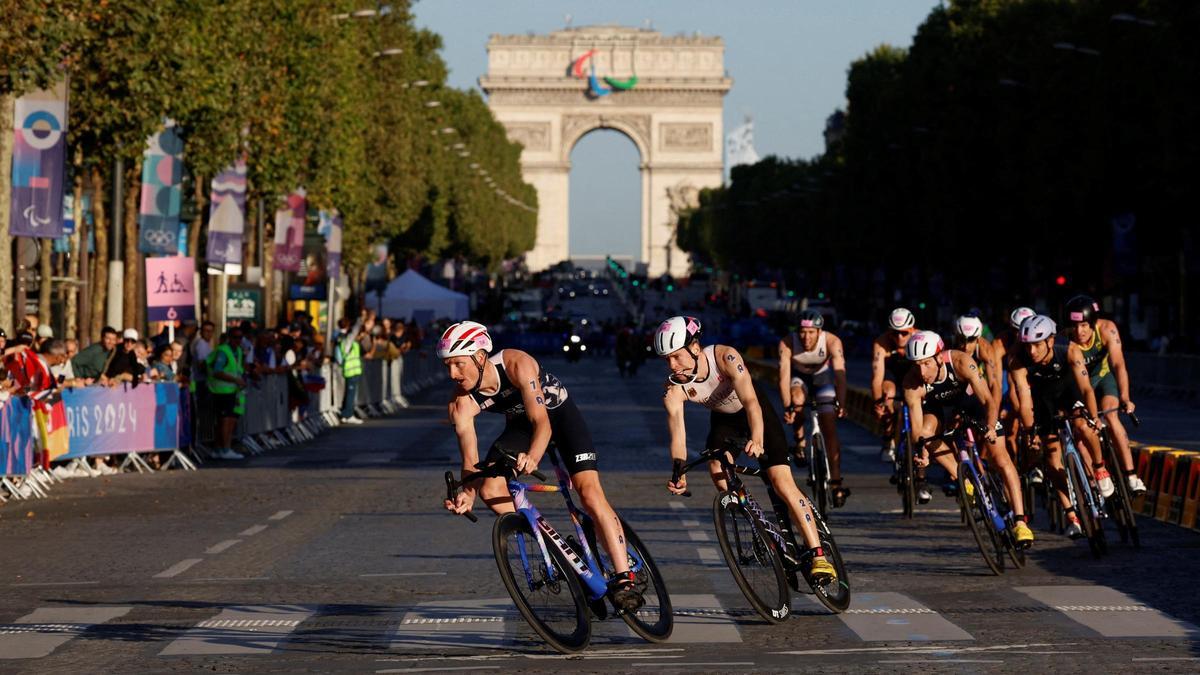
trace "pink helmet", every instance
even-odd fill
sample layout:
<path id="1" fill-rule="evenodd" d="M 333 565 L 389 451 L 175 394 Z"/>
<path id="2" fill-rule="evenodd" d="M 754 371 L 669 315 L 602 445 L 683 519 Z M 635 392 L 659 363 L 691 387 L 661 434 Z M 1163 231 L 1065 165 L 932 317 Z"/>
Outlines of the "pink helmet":
<path id="1" fill-rule="evenodd" d="M 459 356 L 470 356 L 480 350 L 491 352 L 493 344 L 487 329 L 484 325 L 471 321 L 464 321 L 451 325 L 443 334 L 437 344 L 436 351 L 439 360 Z"/>
<path id="2" fill-rule="evenodd" d="M 657 356 L 665 356 L 685 347 L 694 340 L 698 339 L 702 329 L 700 321 L 694 317 L 686 316 L 674 316 L 663 322 L 656 331 L 654 338 L 654 346 Z"/>

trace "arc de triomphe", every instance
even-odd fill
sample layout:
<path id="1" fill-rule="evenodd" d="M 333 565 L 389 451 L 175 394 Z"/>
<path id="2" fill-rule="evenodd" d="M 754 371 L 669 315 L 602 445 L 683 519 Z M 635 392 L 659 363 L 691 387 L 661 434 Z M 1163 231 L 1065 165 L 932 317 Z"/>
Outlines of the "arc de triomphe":
<path id="1" fill-rule="evenodd" d="M 720 37 L 666 37 L 655 31 L 615 26 L 595 26 L 561 30 L 545 35 L 492 36 L 488 43 L 488 73 L 479 80 L 495 116 L 507 129 L 509 138 L 524 145 L 521 160 L 525 180 L 537 188 L 539 203 L 536 245 L 525 258 L 531 270 L 540 270 L 568 257 L 570 152 L 582 136 L 595 129 L 614 129 L 627 135 L 638 148 L 642 181 L 640 257 L 653 277 L 668 271 L 675 275 L 687 273 L 687 259 L 674 243 L 675 211 L 694 203 L 699 189 L 722 184 L 722 100 L 732 85 L 723 68 L 724 43 Z"/>

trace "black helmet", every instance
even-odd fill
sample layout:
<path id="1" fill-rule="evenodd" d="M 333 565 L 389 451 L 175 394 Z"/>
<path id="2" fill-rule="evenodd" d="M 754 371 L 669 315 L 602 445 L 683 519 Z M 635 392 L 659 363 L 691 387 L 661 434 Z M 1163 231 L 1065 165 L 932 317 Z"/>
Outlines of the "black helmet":
<path id="1" fill-rule="evenodd" d="M 1083 321 L 1083 322 L 1094 323 L 1097 317 L 1099 306 L 1094 299 L 1089 296 L 1083 295 L 1078 295 L 1067 301 L 1065 309 L 1067 322 L 1071 324 Z"/>
<path id="2" fill-rule="evenodd" d="M 797 324 L 799 328 L 811 327 L 819 329 L 823 329 L 825 320 L 823 315 L 818 311 L 811 309 L 806 309 L 801 311 L 797 315 Z"/>

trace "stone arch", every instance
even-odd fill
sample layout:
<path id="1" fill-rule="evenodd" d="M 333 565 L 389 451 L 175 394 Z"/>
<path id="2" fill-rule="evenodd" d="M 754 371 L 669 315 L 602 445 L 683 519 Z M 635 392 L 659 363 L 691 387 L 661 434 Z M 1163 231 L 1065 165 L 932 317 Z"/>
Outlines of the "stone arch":
<path id="1" fill-rule="evenodd" d="M 596 26 L 562 30 L 545 35 L 492 36 L 488 43 L 489 68 L 480 82 L 495 117 L 505 126 L 510 139 L 523 144 L 521 161 L 524 178 L 538 190 L 539 204 L 536 244 L 525 260 L 532 270 L 540 270 L 568 257 L 570 152 L 584 135 L 598 128 L 620 131 L 632 141 L 639 152 L 642 189 L 640 260 L 651 275 L 686 273 L 687 257 L 675 246 L 674 231 L 679 209 L 701 189 L 722 184 L 722 99 L 733 84 L 724 72 L 722 39 L 714 37 L 664 37 L 655 31 L 615 26 Z M 597 73 L 628 81 L 636 74 L 636 86 L 591 98 L 587 81 L 571 76 L 571 63 L 594 49 L 591 63 Z"/>

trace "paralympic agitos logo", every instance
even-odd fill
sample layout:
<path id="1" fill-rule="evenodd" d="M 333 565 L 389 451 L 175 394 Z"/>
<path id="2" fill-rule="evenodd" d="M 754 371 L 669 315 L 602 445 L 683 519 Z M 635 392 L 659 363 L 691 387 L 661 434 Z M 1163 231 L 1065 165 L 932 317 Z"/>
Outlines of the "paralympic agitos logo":
<path id="1" fill-rule="evenodd" d="M 597 49 L 591 49 L 573 61 L 568 70 L 571 75 L 578 79 L 587 79 L 589 85 L 588 96 L 592 98 L 598 98 L 609 95 L 615 91 L 626 91 L 635 88 L 638 83 L 638 77 L 635 73 L 625 80 L 620 80 L 606 76 L 598 79 L 595 70 L 595 61 L 593 57 L 597 54 Z M 584 68 L 587 63 L 588 71 L 585 75 Z M 602 78 L 607 87 L 599 83 Z"/>

